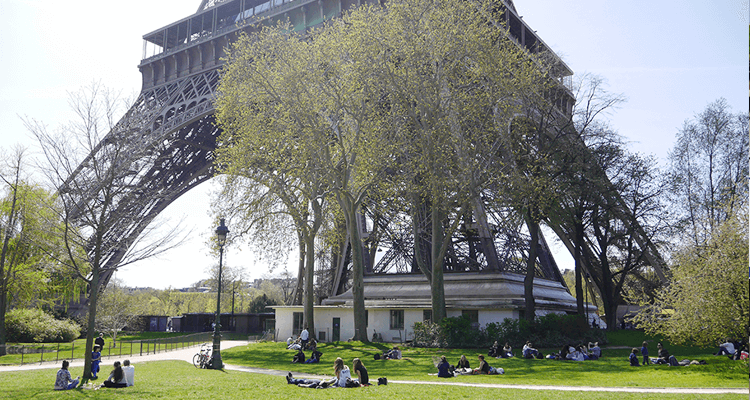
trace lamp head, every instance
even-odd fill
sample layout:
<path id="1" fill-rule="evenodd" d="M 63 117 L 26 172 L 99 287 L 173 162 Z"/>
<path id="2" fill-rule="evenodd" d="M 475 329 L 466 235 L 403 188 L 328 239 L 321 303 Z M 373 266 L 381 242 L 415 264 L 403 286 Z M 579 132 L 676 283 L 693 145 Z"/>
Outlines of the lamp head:
<path id="1" fill-rule="evenodd" d="M 221 219 L 220 220 L 220 224 L 216 229 L 215 233 L 216 232 L 219 245 L 223 247 L 226 242 L 226 238 L 228 233 L 229 233 L 229 229 L 225 226 L 225 219 L 223 218 Z"/>

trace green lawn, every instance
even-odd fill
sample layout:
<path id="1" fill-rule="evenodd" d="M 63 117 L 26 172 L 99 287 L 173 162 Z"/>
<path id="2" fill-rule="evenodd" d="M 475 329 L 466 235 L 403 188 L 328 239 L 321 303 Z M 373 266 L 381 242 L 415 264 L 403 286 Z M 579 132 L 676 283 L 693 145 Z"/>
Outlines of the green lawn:
<path id="1" fill-rule="evenodd" d="M 687 348 L 675 348 L 674 354 L 680 359 L 705 359 L 709 365 L 678 367 L 658 366 L 630 367 L 627 359 L 629 349 L 605 349 L 601 360 L 580 362 L 547 360 L 528 360 L 519 358 L 503 359 L 487 358 L 491 366 L 505 368 L 505 376 L 462 376 L 451 379 L 462 382 L 546 385 L 629 387 L 715 387 L 748 388 L 748 364 L 743 361 L 731 361 L 726 357 L 718 357 L 699 350 Z M 374 360 L 373 355 L 388 347 L 383 345 L 339 342 L 321 344 L 319 349 L 323 354 L 320 364 L 290 364 L 294 352 L 286 349 L 284 343 L 261 343 L 229 349 L 222 352 L 224 362 L 228 364 L 292 371 L 312 374 L 331 375 L 333 362 L 336 357 L 342 357 L 349 366 L 353 358 L 358 357 L 363 360 L 371 378 L 385 376 L 392 380 L 446 381 L 430 374 L 437 373 L 432 360 L 433 355 L 445 355 L 452 364 L 456 363 L 461 354 L 465 354 L 474 367 L 478 366 L 477 355 L 481 353 L 478 349 L 465 350 L 455 349 L 445 350 L 402 347 L 403 360 Z"/>
<path id="2" fill-rule="evenodd" d="M 101 389 L 97 390 L 79 389 L 61 392 L 52 390 L 56 369 L 50 369 L 15 372 L 4 372 L 0 374 L 0 399 L 74 399 L 85 398 L 108 399 L 216 399 L 241 400 L 261 398 L 276 399 L 391 399 L 558 399 L 564 400 L 589 399 L 734 399 L 747 398 L 747 395 L 685 395 L 629 393 L 577 392 L 480 388 L 432 385 L 405 385 L 393 384 L 356 389 L 336 389 L 316 390 L 287 385 L 282 377 L 253 374 L 235 371 L 200 370 L 187 363 L 178 361 L 136 363 L 136 386 L 123 389 Z M 506 376 L 493 377 L 493 382 L 505 382 Z M 75 376 L 82 372 L 82 368 L 72 368 L 71 373 Z M 392 380 L 400 377 L 387 373 Z M 480 377 L 465 377 L 471 379 Z"/>
<path id="3" fill-rule="evenodd" d="M 181 333 L 153 332 L 141 332 L 134 334 L 125 334 L 118 336 L 117 347 L 112 347 L 111 338 L 105 337 L 105 348 L 102 352 L 103 357 L 146 354 L 190 346 L 210 340 L 208 336 L 201 338 Z M 25 363 L 38 363 L 42 361 L 55 361 L 65 359 L 80 359 L 84 358 L 85 345 L 86 339 L 77 339 L 72 342 L 66 343 L 8 343 L 8 345 L 17 345 L 35 349 L 44 349 L 44 352 L 22 354 L 10 354 L 0 357 L 0 365 L 15 365 Z M 156 339 L 163 339 L 157 344 L 152 341 Z M 248 337 L 243 335 L 239 339 L 245 339 Z M 143 343 L 137 341 L 148 341 Z"/>

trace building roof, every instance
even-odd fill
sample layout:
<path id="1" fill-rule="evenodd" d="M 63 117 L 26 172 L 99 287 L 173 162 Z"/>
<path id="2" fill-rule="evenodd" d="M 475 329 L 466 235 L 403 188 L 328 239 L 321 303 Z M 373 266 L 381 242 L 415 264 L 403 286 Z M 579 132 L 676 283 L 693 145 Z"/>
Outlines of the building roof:
<path id="1" fill-rule="evenodd" d="M 447 308 L 504 308 L 521 309 L 525 308 L 524 291 L 524 276 L 517 274 L 500 272 L 447 273 L 444 276 L 445 298 Z M 370 308 L 431 308 L 431 292 L 429 283 L 423 274 L 383 274 L 365 276 L 364 281 L 365 307 Z M 534 297 L 538 307 L 551 310 L 566 311 L 576 311 L 576 300 L 560 282 L 535 277 L 534 290 Z M 323 306 L 352 306 L 353 298 L 351 289 L 343 294 L 323 300 Z"/>

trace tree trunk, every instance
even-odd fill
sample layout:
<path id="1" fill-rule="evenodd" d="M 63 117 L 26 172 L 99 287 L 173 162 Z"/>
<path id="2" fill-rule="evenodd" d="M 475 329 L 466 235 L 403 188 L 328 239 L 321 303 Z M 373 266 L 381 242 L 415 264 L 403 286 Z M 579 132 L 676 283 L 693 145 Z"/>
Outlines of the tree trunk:
<path id="1" fill-rule="evenodd" d="M 92 277 L 89 283 L 89 308 L 87 326 L 87 330 L 85 352 L 85 362 L 82 383 L 88 382 L 91 378 L 92 354 L 95 331 L 96 311 L 99 294 L 99 280 L 100 272 L 98 266 L 94 266 L 92 269 Z"/>
<path id="2" fill-rule="evenodd" d="M 577 313 L 582 316 L 586 314 L 584 302 L 584 291 L 582 279 L 582 260 L 581 249 L 583 242 L 583 229 L 582 220 L 579 215 L 576 215 L 574 223 L 575 224 L 574 249 L 575 273 L 575 286 L 577 309 Z"/>
<path id="3" fill-rule="evenodd" d="M 294 305 L 302 304 L 304 279 L 305 273 L 305 251 L 306 243 L 304 239 L 300 236 L 298 237 L 299 249 L 298 272 L 297 283 L 294 290 L 293 301 L 292 299 Z"/>
<path id="4" fill-rule="evenodd" d="M 526 275 L 524 281 L 525 313 L 525 320 L 532 322 L 535 318 L 535 301 L 533 291 L 534 283 L 535 267 L 538 251 L 538 236 L 539 225 L 531 216 L 531 212 L 527 211 L 526 216 L 526 220 L 529 230 L 531 238 L 529 245 L 529 255 L 527 259 L 527 266 Z"/>
<path id="5" fill-rule="evenodd" d="M 352 198 L 345 193 L 338 193 L 339 202 L 346 217 L 346 223 L 349 234 L 352 254 L 352 288 L 353 302 L 354 332 L 353 340 L 357 341 L 368 342 L 367 327 L 364 299 L 364 289 L 363 285 L 364 267 L 363 251 L 361 241 L 361 236 L 358 228 L 357 217 L 357 207 Z"/>
<path id="6" fill-rule="evenodd" d="M 433 321 L 440 322 L 447 316 L 445 302 L 444 277 L 443 270 L 445 257 L 442 249 L 445 245 L 443 242 L 444 236 L 441 213 L 436 209 L 433 208 L 431 215 L 432 235 L 431 239 L 432 247 L 431 252 L 432 266 L 431 297 Z"/>
<path id="7" fill-rule="evenodd" d="M 306 257 L 304 295 L 304 309 L 303 326 L 307 328 L 312 338 L 315 338 L 314 309 L 314 290 L 313 286 L 314 274 L 314 261 L 315 257 L 314 246 L 314 236 L 309 234 L 305 236 Z"/>

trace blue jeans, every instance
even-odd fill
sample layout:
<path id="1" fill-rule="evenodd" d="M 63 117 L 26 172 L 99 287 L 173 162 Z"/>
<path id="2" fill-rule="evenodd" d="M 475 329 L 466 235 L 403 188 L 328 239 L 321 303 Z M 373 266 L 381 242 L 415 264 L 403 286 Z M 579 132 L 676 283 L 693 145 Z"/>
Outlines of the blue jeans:
<path id="1" fill-rule="evenodd" d="M 288 379 L 288 384 L 295 384 L 295 385 L 299 384 L 303 384 L 307 385 L 312 384 L 319 384 L 322 382 L 319 380 L 307 379 L 303 379 L 292 378 Z"/>
<path id="2" fill-rule="evenodd" d="M 77 379 L 75 380 L 74 380 L 64 388 L 62 389 L 56 389 L 59 390 L 68 390 L 76 388 L 79 383 L 79 380 Z"/>

